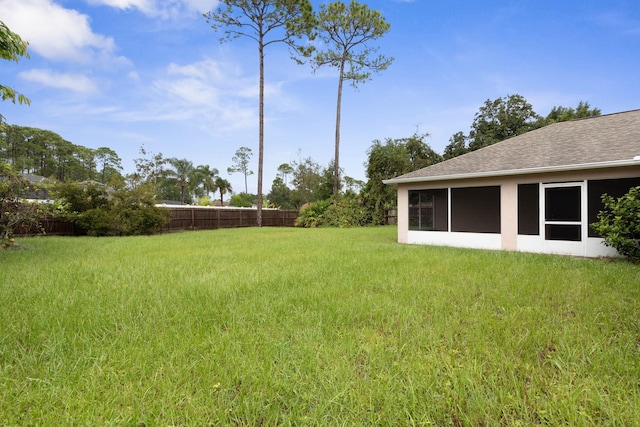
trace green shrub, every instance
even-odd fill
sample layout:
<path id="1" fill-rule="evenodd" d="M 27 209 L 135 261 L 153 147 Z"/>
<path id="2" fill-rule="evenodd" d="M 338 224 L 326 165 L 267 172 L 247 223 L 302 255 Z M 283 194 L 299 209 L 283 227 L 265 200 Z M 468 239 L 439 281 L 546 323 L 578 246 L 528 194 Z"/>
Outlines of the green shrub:
<path id="1" fill-rule="evenodd" d="M 207 195 L 197 199 L 197 206 L 211 206 L 212 204 L 212 202 L 209 196 Z"/>
<path id="2" fill-rule="evenodd" d="M 137 207 L 129 207 L 118 212 L 117 217 L 119 226 L 117 230 L 117 235 L 147 235 L 156 233 L 162 230 L 168 219 L 169 211 L 151 206 L 139 206 Z"/>
<path id="3" fill-rule="evenodd" d="M 156 207 L 153 188 L 148 186 L 140 186 L 134 189 L 130 189 L 122 187 L 117 189 L 113 192 L 113 198 L 114 202 L 112 210 L 116 220 L 116 224 L 115 228 L 118 235 L 144 235 L 153 234 L 160 231 L 169 220 L 170 211 Z"/>
<path id="4" fill-rule="evenodd" d="M 41 233 L 42 230 L 38 222 L 39 210 L 39 205 L 35 203 L 29 203 L 24 201 L 22 196 L 26 193 L 30 185 L 28 181 L 18 174 L 12 166 L 7 163 L 0 162 L 0 248 L 5 248 L 14 245 L 14 235 L 17 230 L 28 232 L 34 229 Z"/>
<path id="5" fill-rule="evenodd" d="M 629 192 L 617 199 L 607 194 L 602 194 L 602 200 L 604 205 L 604 209 L 598 213 L 598 221 L 591 225 L 604 239 L 605 245 L 615 248 L 619 253 L 634 262 L 640 262 L 640 186 L 631 188 Z"/>
<path id="6" fill-rule="evenodd" d="M 246 193 L 239 193 L 232 195 L 229 201 L 229 206 L 240 207 L 251 207 L 257 203 L 257 196 L 252 194 Z"/>
<path id="7" fill-rule="evenodd" d="M 64 217 L 78 226 L 82 233 L 92 236 L 132 235 L 151 234 L 161 231 L 168 220 L 168 212 L 155 206 L 154 194 L 151 188 L 143 185 L 132 189 L 123 186 L 113 189 L 94 183 L 67 183 L 59 185 L 56 189 L 56 193 L 60 200 L 61 211 Z"/>
<path id="8" fill-rule="evenodd" d="M 363 226 L 371 224 L 371 216 L 367 210 L 362 206 L 360 204 L 356 198 L 349 198 L 343 197 L 335 204 L 330 205 L 325 212 L 326 225 L 336 227 L 352 227 Z"/>
<path id="9" fill-rule="evenodd" d="M 296 221 L 296 226 L 309 228 L 322 227 L 351 227 L 364 226 L 371 223 L 371 216 L 365 208 L 361 206 L 355 197 L 343 197 L 334 205 L 331 200 L 325 200 L 313 203 L 301 211 L 299 216 Z"/>
<path id="10" fill-rule="evenodd" d="M 103 209 L 95 208 L 75 215 L 75 224 L 85 231 L 88 236 L 106 236 L 115 235 L 114 219 L 111 214 L 111 212 Z"/>
<path id="11" fill-rule="evenodd" d="M 300 211 L 298 218 L 296 220 L 295 225 L 299 227 L 312 228 L 320 227 L 326 224 L 325 213 L 327 209 L 331 204 L 331 200 L 324 200 L 312 203 L 311 203 Z"/>
<path id="12" fill-rule="evenodd" d="M 109 197 L 106 186 L 102 184 L 91 182 L 82 183 L 74 182 L 57 183 L 54 190 L 57 196 L 65 201 L 64 205 L 67 212 L 79 214 L 94 209 L 106 209 L 109 205 Z"/>
<path id="13" fill-rule="evenodd" d="M 107 187 L 101 184 L 91 183 L 66 182 L 57 184 L 54 188 L 54 192 L 57 199 L 61 215 L 66 219 L 76 225 L 80 234 L 84 234 L 98 236 L 110 235 L 110 231 L 113 227 L 113 220 L 109 212 L 110 208 L 109 196 L 107 192 Z"/>

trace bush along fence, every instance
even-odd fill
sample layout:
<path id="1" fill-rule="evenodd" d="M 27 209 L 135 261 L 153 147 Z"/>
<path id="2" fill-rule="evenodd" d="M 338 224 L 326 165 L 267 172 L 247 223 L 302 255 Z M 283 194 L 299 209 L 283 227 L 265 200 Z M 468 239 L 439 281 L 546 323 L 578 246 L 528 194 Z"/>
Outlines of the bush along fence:
<path id="1" fill-rule="evenodd" d="M 170 212 L 169 220 L 163 228 L 162 232 L 186 230 L 196 230 L 247 227 L 255 226 L 257 222 L 257 210 L 250 208 L 224 208 L 189 206 L 162 206 Z M 76 235 L 80 234 L 78 227 L 64 218 L 46 217 L 40 221 L 40 227 L 21 228 L 15 231 L 15 236 L 22 236 L 35 235 L 42 231 L 47 235 Z M 269 209 L 263 208 L 262 213 L 263 226 L 295 227 L 295 221 L 299 214 L 298 210 L 287 210 Z"/>

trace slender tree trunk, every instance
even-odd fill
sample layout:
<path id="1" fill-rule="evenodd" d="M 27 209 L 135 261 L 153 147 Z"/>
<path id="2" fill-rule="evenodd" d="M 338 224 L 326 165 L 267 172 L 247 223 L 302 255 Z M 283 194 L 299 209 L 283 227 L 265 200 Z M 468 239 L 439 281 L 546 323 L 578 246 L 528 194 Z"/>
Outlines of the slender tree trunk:
<path id="1" fill-rule="evenodd" d="M 335 144 L 334 165 L 333 199 L 335 205 L 337 202 L 339 182 L 339 172 L 340 168 L 339 163 L 340 130 L 341 114 L 341 101 L 344 73 L 345 62 L 343 58 L 341 63 L 339 77 L 337 101 L 336 114 Z"/>
<path id="2" fill-rule="evenodd" d="M 259 96 L 259 140 L 258 171 L 257 198 L 257 226 L 262 227 L 262 185 L 263 169 L 264 147 L 264 48 L 262 36 L 261 35 L 259 42 L 260 69 Z"/>

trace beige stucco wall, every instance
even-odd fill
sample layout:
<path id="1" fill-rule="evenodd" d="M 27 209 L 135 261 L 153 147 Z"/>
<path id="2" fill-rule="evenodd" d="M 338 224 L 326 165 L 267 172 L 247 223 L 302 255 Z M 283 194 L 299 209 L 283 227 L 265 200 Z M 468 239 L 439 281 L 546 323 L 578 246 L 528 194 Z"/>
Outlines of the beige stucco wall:
<path id="1" fill-rule="evenodd" d="M 398 243 L 408 243 L 407 235 L 409 226 L 408 221 L 408 187 L 403 186 L 399 186 L 397 194 L 398 200 L 397 199 L 398 207 L 397 216 L 398 238 Z"/>
<path id="2" fill-rule="evenodd" d="M 517 250 L 518 211 L 518 191 L 517 183 L 513 181 L 506 181 L 501 186 L 501 227 L 502 249 L 507 250 Z"/>
<path id="3" fill-rule="evenodd" d="M 432 182 L 411 183 L 398 185 L 398 239 L 399 243 L 408 243 L 408 190 L 493 186 L 499 185 L 501 189 L 501 228 L 502 250 L 518 250 L 517 237 L 518 224 L 517 199 L 517 184 L 538 183 L 555 183 L 602 179 L 610 179 L 634 177 L 640 177 L 640 166 L 629 166 L 631 167 L 562 172 L 547 174 L 533 174 L 497 177 L 453 180 L 447 180 Z"/>

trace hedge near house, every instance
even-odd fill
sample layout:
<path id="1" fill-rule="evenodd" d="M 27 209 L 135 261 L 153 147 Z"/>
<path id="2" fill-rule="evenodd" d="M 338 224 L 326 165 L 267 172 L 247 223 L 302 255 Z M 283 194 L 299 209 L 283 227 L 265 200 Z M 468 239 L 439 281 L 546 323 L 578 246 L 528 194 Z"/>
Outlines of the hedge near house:
<path id="1" fill-rule="evenodd" d="M 602 197 L 604 208 L 598 215 L 598 221 L 592 224 L 592 228 L 598 232 L 603 238 L 606 245 L 614 248 L 622 255 L 626 257 L 633 262 L 640 262 L 640 186 L 631 188 L 629 192 L 617 199 L 605 193 Z"/>

